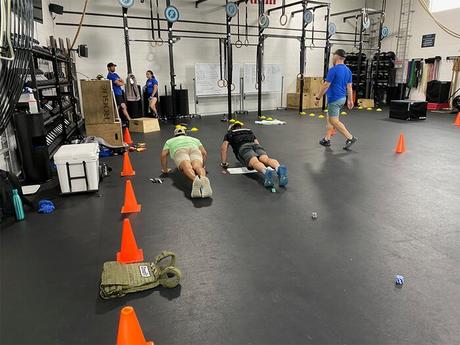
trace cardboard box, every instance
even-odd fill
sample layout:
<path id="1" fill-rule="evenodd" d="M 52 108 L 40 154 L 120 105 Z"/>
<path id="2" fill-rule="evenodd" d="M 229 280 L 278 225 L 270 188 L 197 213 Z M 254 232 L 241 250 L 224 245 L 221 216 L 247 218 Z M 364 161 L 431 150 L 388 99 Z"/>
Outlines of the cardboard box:
<path id="1" fill-rule="evenodd" d="M 303 102 L 302 106 L 302 110 L 309 109 L 321 108 L 322 104 L 322 101 L 320 101 L 319 107 L 314 104 L 316 100 L 316 93 L 311 93 L 305 94 L 304 92 L 302 102 Z M 295 109 L 298 110 L 299 108 L 300 94 L 298 93 L 288 93 L 287 96 L 287 108 L 291 109 Z"/>
<path id="2" fill-rule="evenodd" d="M 121 122 L 116 122 L 109 124 L 85 124 L 86 132 L 86 136 L 95 136 L 103 138 L 107 143 L 113 146 L 123 146 L 122 126 Z"/>
<path id="3" fill-rule="evenodd" d="M 140 118 L 132 119 L 129 124 L 129 129 L 131 132 L 142 133 L 148 133 L 153 132 L 160 131 L 160 127 L 158 119 L 154 118 L 142 117 L 144 118 Z"/>
<path id="4" fill-rule="evenodd" d="M 86 124 L 111 124 L 118 120 L 118 115 L 113 94 L 111 80 L 81 80 L 81 92 L 83 109 L 85 121 Z"/>
<path id="5" fill-rule="evenodd" d="M 358 99 L 358 106 L 360 106 L 364 108 L 374 108 L 374 99 Z"/>
<path id="6" fill-rule="evenodd" d="M 322 77 L 304 77 L 304 93 L 318 93 L 319 90 L 321 86 L 323 79 Z M 301 78 L 297 78 L 296 83 L 296 93 L 300 93 L 300 88 Z"/>

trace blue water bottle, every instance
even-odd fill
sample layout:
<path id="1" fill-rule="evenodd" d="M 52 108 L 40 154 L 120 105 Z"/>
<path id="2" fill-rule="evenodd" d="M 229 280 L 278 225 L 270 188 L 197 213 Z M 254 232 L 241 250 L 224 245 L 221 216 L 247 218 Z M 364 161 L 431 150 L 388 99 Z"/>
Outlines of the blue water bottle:
<path id="1" fill-rule="evenodd" d="M 25 218 L 25 216 L 22 201 L 18 193 L 18 191 L 17 189 L 13 189 L 12 191 L 13 193 L 13 197 L 12 195 L 14 208 L 15 210 L 16 218 L 18 221 L 26 219 Z"/>

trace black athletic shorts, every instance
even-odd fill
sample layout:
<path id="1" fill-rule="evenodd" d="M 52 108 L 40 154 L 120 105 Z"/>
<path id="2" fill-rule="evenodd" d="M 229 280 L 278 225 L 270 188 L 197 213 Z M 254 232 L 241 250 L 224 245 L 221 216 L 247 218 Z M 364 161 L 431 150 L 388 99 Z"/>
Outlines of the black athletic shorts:
<path id="1" fill-rule="evenodd" d="M 125 103 L 126 105 L 126 101 L 124 95 L 124 94 L 122 95 L 115 95 L 116 102 L 118 107 L 122 105 L 121 104 Z"/>
<path id="2" fill-rule="evenodd" d="M 257 157 L 258 158 L 263 155 L 267 155 L 266 151 L 265 151 L 261 145 L 253 143 L 247 143 L 242 145 L 239 149 L 238 154 L 238 160 L 245 166 L 249 168 L 249 162 L 253 157 Z"/>

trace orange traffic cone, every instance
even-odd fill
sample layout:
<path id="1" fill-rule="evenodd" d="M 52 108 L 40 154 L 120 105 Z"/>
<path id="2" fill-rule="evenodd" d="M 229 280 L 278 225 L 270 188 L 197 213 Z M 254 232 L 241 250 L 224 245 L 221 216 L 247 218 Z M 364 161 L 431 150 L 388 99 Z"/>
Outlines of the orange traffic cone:
<path id="1" fill-rule="evenodd" d="M 134 143 L 133 142 L 130 135 L 129 129 L 126 126 L 124 129 L 123 136 L 123 140 L 126 144 L 130 145 Z"/>
<path id="2" fill-rule="evenodd" d="M 133 176 L 135 175 L 135 171 L 134 171 L 132 166 L 131 163 L 128 152 L 125 152 L 123 155 L 123 166 L 121 174 L 121 176 Z"/>
<path id="3" fill-rule="evenodd" d="M 121 248 L 119 252 L 117 252 L 116 257 L 117 262 L 126 263 L 142 262 L 144 259 L 143 254 L 143 250 L 137 247 L 137 245 L 131 225 L 129 219 L 125 218 L 123 221 Z"/>
<path id="4" fill-rule="evenodd" d="M 146 341 L 133 307 L 129 306 L 122 308 L 120 314 L 119 324 L 118 326 L 117 345 L 154 345 L 154 343 L 150 341 Z"/>
<path id="5" fill-rule="evenodd" d="M 404 153 L 406 151 L 404 137 L 403 133 L 401 133 L 395 150 L 396 153 Z"/>
<path id="6" fill-rule="evenodd" d="M 125 195 L 124 204 L 121 209 L 121 213 L 123 214 L 128 213 L 137 213 L 141 211 L 141 205 L 137 203 L 136 197 L 135 196 L 131 181 L 127 179 L 125 189 Z"/>
<path id="7" fill-rule="evenodd" d="M 460 126 L 460 112 L 458 112 L 456 119 L 454 123 L 455 126 Z"/>

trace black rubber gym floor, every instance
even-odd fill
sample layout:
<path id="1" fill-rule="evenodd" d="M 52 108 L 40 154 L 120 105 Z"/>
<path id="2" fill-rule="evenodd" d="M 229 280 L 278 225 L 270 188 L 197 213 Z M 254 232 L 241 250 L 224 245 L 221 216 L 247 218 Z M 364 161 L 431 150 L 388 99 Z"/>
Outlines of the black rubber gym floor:
<path id="1" fill-rule="evenodd" d="M 158 289 L 108 301 L 97 298 L 103 262 L 113 260 L 120 246 L 121 228 L 120 208 L 122 204 L 125 179 L 119 177 L 121 158 L 104 159 L 115 171 L 101 185 L 100 194 L 84 194 L 59 197 L 57 189 L 42 193 L 39 198 L 52 198 L 58 209 L 51 215 L 28 214 L 25 221 L 6 226 L 1 231 L 1 344 L 115 344 L 121 306 L 133 305 L 146 337 L 158 345 L 185 344 L 460 344 L 460 187 L 460 128 L 453 126 L 454 115 L 430 114 L 427 121 L 409 122 L 388 120 L 387 111 L 379 113 L 362 110 L 342 118 L 359 141 L 349 153 L 340 149 L 345 140 L 338 135 L 334 137 L 331 151 L 319 146 L 318 141 L 323 134 L 324 120 L 298 117 L 294 112 L 282 111 L 270 114 L 289 123 L 284 126 L 258 126 L 253 123 L 254 115 L 242 117 L 255 131 L 266 150 L 289 167 L 289 186 L 274 194 L 263 188 L 261 180 L 250 175 L 223 175 L 219 166 L 219 148 L 227 126 L 214 116 L 191 123 L 201 130 L 194 135 L 201 139 L 209 153 L 208 169 L 214 192 L 213 199 L 193 201 L 188 198 L 190 186 L 181 176 L 174 174 L 162 184 L 153 184 L 148 179 L 160 175 L 159 154 L 163 143 L 171 134 L 173 126 L 163 126 L 161 133 L 132 136 L 135 140 L 148 142 L 148 151 L 130 154 L 137 175 L 132 179 L 142 213 L 130 216 L 138 244 L 148 261 L 165 249 L 175 251 L 183 276 L 182 287 L 170 290 Z M 400 155 L 393 154 L 400 132 L 405 134 L 407 153 Z M 394 287 L 395 274 L 405 276 L 403 288 Z M 318 212 L 318 219 L 312 220 L 312 212 Z"/>

